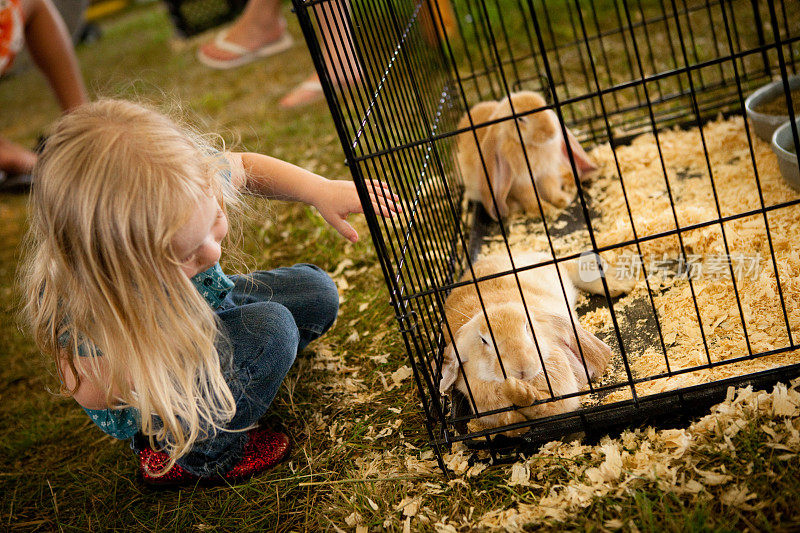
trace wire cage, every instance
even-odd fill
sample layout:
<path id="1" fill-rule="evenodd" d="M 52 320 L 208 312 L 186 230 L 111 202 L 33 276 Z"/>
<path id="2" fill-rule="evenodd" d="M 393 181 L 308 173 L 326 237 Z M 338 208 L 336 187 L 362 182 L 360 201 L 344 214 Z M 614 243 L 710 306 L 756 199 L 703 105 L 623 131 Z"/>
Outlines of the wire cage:
<path id="1" fill-rule="evenodd" d="M 430 439 L 442 466 L 441 449 L 459 441 L 488 449 L 492 458 L 575 432 L 598 435 L 646 421 L 661 422 L 691 415 L 724 397 L 729 385 L 765 386 L 800 375 L 800 269 L 795 234 L 800 218 L 800 195 L 780 174 L 797 170 L 798 130 L 795 121 L 800 105 L 800 5 L 793 1 L 723 0 L 377 0 L 294 0 L 294 5 L 322 83 L 352 175 L 362 199 L 373 193 L 370 179 L 385 180 L 402 199 L 405 211 L 393 219 L 380 218 L 364 200 L 366 215 L 420 395 Z M 771 151 L 765 117 L 783 125 L 784 148 Z"/>

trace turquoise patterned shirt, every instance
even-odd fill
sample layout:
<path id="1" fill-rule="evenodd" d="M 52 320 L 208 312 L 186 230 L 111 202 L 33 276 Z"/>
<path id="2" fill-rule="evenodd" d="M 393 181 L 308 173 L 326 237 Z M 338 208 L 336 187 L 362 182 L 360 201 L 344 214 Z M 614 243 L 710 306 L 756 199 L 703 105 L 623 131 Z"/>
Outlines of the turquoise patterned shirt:
<path id="1" fill-rule="evenodd" d="M 114 438 L 123 440 L 131 438 L 139 431 L 140 426 L 139 413 L 135 408 L 110 409 L 95 410 L 84 408 L 91 420 L 103 431 Z M 225 275 L 218 262 L 209 269 L 194 276 L 191 280 L 195 287 L 214 310 L 218 309 L 234 285 L 233 281 Z"/>

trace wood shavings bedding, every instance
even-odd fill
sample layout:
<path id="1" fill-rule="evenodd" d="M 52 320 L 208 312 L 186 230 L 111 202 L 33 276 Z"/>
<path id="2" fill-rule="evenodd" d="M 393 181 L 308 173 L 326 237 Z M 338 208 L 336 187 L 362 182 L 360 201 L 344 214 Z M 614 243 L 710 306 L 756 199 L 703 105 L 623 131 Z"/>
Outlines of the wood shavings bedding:
<path id="1" fill-rule="evenodd" d="M 800 223 L 800 205 L 771 210 L 767 215 L 752 215 L 683 232 L 681 236 L 689 268 L 681 258 L 681 243 L 676 235 L 657 238 L 640 243 L 641 260 L 636 246 L 620 247 L 602 254 L 608 262 L 638 277 L 634 291 L 614 304 L 633 378 L 644 378 L 679 370 L 789 346 L 787 321 L 796 342 L 800 339 Z M 629 146 L 616 147 L 616 155 L 608 144 L 596 147 L 590 154 L 600 167 L 599 177 L 584 191 L 592 214 L 592 225 L 599 248 L 674 230 L 679 227 L 708 222 L 762 208 L 759 187 L 766 207 L 799 198 L 800 194 L 786 184 L 779 172 L 776 159 L 768 144 L 754 138 L 751 153 L 741 116 L 710 122 L 700 129 L 662 131 L 657 140 L 651 133 L 637 137 Z M 800 362 L 800 350 L 681 374 L 635 385 L 638 396 L 647 395 Z M 627 382 L 609 310 L 603 303 L 599 308 L 581 314 L 582 325 L 611 344 L 617 359 L 599 382 L 604 385 Z M 511 251 L 550 250 L 542 221 L 516 217 L 506 226 Z M 552 245 L 559 256 L 591 249 L 584 223 L 583 229 L 553 238 Z M 653 315 L 644 274 L 648 279 L 666 351 L 661 346 L 653 320 L 651 324 L 655 337 L 644 343 L 637 336 L 648 313 Z M 595 394 L 584 401 L 609 403 L 632 397 L 629 386 L 599 398 Z M 495 237 L 485 248 L 487 253 L 505 251 L 505 243 Z M 561 229 L 551 213 L 546 219 L 551 234 L 559 234 Z M 646 313 L 628 313 L 637 306 Z M 771 261 L 770 239 L 776 262 Z M 730 272 L 734 268 L 735 288 Z M 758 178 L 753 170 L 753 156 Z"/>
<path id="2" fill-rule="evenodd" d="M 563 461 L 559 463 L 569 470 L 573 483 L 552 486 L 545 495 L 533 502 L 488 512 L 480 518 L 479 528 L 523 531 L 524 526 L 553 519 L 560 521 L 567 519 L 568 514 L 588 507 L 599 497 L 622 497 L 641 487 L 650 484 L 692 502 L 718 498 L 722 505 L 744 511 L 753 511 L 766 507 L 768 502 L 760 501 L 743 480 L 715 466 L 701 463 L 707 450 L 714 449 L 721 453 L 732 453 L 730 439 L 747 426 L 749 421 L 762 415 L 768 422 L 760 426 L 769 440 L 767 446 L 782 451 L 787 458 L 795 457 L 800 447 L 800 433 L 797 429 L 798 403 L 800 399 L 796 381 L 790 386 L 778 385 L 769 393 L 748 388 L 736 390 L 729 388 L 726 400 L 713 408 L 711 413 L 684 429 L 672 429 L 657 431 L 652 428 L 624 432 L 619 439 L 604 439 L 598 446 L 587 446 L 576 442 L 553 441 L 543 446 L 539 453 L 511 466 L 508 484 L 536 488 L 544 466 L 551 459 L 581 457 L 584 461 Z M 605 526 L 611 529 L 620 529 L 622 525 L 606 522 Z"/>
<path id="3" fill-rule="evenodd" d="M 687 508 L 713 500 L 734 511 L 756 511 L 769 505 L 750 483 L 745 473 L 757 468 L 751 461 L 740 471 L 726 468 L 724 458 L 736 458 L 735 436 L 757 421 L 764 445 L 785 461 L 796 460 L 800 451 L 800 378 L 788 384 L 778 384 L 770 391 L 758 391 L 751 388 L 729 388 L 725 400 L 712 408 L 709 413 L 684 429 L 657 430 L 651 427 L 625 431 L 617 438 L 605 438 L 595 446 L 565 439 L 547 443 L 535 454 L 521 458 L 513 464 L 495 466 L 512 497 L 499 499 L 483 513 L 452 514 L 450 510 L 437 512 L 435 503 L 449 489 L 474 486 L 473 478 L 484 475 L 491 458 L 486 450 L 472 450 L 457 442 L 442 458 L 451 474 L 450 480 L 442 480 L 433 450 L 416 448 L 406 441 L 402 447 L 376 449 L 355 459 L 356 468 L 351 477 L 386 484 L 387 490 L 403 487 L 403 499 L 391 507 L 385 527 L 405 524 L 406 530 L 431 529 L 438 531 L 530 531 L 534 526 L 569 520 L 571 514 L 590 511 L 599 498 L 632 499 L 637 492 L 657 489 L 679 498 Z M 611 530 L 621 529 L 624 524 L 609 519 L 602 525 Z M 414 482 L 407 478 L 428 477 L 426 482 Z"/>

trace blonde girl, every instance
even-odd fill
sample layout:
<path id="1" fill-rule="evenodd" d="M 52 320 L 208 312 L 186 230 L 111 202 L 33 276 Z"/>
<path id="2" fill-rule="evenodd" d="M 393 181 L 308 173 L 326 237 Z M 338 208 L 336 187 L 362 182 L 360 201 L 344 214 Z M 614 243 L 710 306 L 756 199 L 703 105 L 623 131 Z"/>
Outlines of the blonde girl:
<path id="1" fill-rule="evenodd" d="M 304 264 L 228 277 L 220 269 L 221 244 L 229 229 L 226 208 L 238 204 L 237 191 L 308 203 L 351 242 L 359 238 L 345 217 L 363 211 L 352 182 L 328 180 L 280 160 L 253 153 L 221 153 L 165 116 L 141 105 L 119 100 L 104 100 L 79 107 L 55 125 L 36 167 L 32 199 L 29 257 L 25 264 L 26 311 L 37 345 L 54 360 L 64 393 L 72 396 L 103 431 L 119 439 L 132 439 L 144 481 L 155 484 L 239 479 L 278 463 L 289 453 L 289 439 L 283 432 L 258 426 L 297 353 L 332 326 L 338 311 L 338 293 L 330 277 L 316 266 Z M 376 211 L 388 217 L 397 211 L 396 197 L 375 181 L 371 200 Z"/>

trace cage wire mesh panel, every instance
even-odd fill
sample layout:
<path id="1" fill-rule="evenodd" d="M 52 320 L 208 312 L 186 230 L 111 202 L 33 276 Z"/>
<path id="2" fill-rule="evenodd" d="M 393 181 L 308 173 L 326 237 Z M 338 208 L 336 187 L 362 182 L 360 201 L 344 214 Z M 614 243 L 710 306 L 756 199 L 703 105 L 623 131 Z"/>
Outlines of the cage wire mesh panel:
<path id="1" fill-rule="evenodd" d="M 385 180 L 402 199 L 404 211 L 393 219 L 379 218 L 365 200 L 367 219 L 411 363 L 434 449 L 462 439 L 488 448 L 493 457 L 505 445 L 531 444 L 577 431 L 600 432 L 701 407 L 719 399 L 729 385 L 764 385 L 800 374 L 800 260 L 797 249 L 800 194 L 784 181 L 768 140 L 760 139 L 745 114 L 745 99 L 759 87 L 774 82 L 772 109 L 755 109 L 787 120 L 787 153 L 798 150 L 800 7 L 796 1 L 580 0 L 546 3 L 542 0 L 382 0 L 378 1 L 294 0 L 294 6 L 319 73 L 351 172 L 363 200 L 378 192 L 369 180 Z"/>

